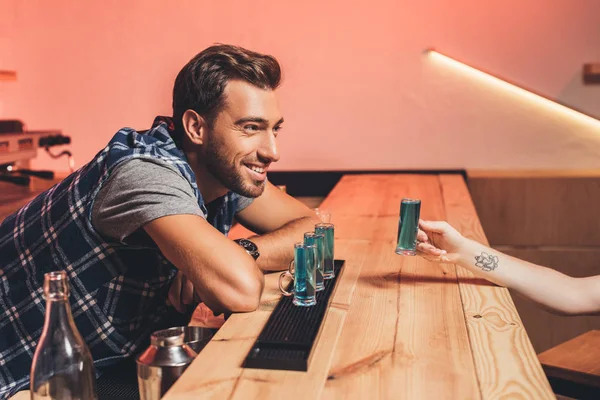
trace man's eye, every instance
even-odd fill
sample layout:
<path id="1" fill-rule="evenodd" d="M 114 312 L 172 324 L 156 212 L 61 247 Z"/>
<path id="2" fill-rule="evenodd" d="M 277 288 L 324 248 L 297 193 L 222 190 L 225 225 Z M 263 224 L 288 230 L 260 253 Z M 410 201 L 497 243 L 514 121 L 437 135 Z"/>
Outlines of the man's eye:
<path id="1" fill-rule="evenodd" d="M 260 130 L 260 128 L 256 125 L 246 125 L 245 127 L 244 125 L 244 130 L 252 132 L 256 132 Z"/>
<path id="2" fill-rule="evenodd" d="M 282 130 L 282 126 L 277 126 L 273 128 L 273 132 L 275 136 Z"/>

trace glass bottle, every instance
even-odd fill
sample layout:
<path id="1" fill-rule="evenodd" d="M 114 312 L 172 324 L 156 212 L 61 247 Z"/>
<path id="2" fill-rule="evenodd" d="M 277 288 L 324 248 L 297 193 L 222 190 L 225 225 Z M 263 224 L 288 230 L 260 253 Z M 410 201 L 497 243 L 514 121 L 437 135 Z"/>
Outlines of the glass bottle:
<path id="1" fill-rule="evenodd" d="M 46 304 L 45 323 L 33 358 L 30 376 L 30 387 L 31 399 L 60 399 L 71 400 L 80 399 L 84 400 L 96 399 L 93 361 L 89 350 L 75 325 L 68 300 L 69 294 L 69 287 L 66 272 L 61 271 L 45 273 L 44 290 Z"/>

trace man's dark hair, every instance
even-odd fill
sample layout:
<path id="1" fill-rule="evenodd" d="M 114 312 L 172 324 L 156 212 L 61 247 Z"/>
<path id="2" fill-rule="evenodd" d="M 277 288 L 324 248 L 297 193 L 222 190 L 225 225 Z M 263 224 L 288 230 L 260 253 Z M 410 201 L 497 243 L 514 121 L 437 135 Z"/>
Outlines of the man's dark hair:
<path id="1" fill-rule="evenodd" d="M 225 100 L 223 94 L 227 83 L 231 80 L 242 80 L 250 83 L 260 88 L 274 90 L 280 85 L 281 73 L 280 65 L 274 57 L 257 53 L 237 46 L 219 44 L 210 47 L 199 53 L 187 63 L 179 73 L 175 81 L 173 92 L 173 117 L 177 131 L 182 133 L 182 116 L 186 110 L 191 109 L 195 111 L 206 119 L 209 125 L 213 123 L 216 116 L 223 106 Z"/>

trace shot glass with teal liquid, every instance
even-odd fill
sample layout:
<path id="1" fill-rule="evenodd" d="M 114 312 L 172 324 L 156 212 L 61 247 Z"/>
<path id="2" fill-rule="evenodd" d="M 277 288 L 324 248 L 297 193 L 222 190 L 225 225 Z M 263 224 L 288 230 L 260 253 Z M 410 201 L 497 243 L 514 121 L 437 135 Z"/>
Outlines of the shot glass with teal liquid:
<path id="1" fill-rule="evenodd" d="M 289 270 L 281 274 L 279 278 L 279 290 L 286 296 L 293 296 L 293 304 L 297 306 L 312 306 L 316 304 L 316 245 L 306 245 L 301 242 L 294 245 L 294 259 L 290 263 Z M 291 291 L 287 291 L 283 283 L 286 276 L 290 276 L 293 280 L 293 286 Z"/>
<path id="2" fill-rule="evenodd" d="M 412 256 L 416 255 L 417 236 L 420 213 L 421 200 L 416 199 L 404 198 L 401 202 L 396 251 L 395 249 L 396 254 Z"/>
<path id="3" fill-rule="evenodd" d="M 335 277 L 334 266 L 334 225 L 331 223 L 320 223 L 315 225 L 315 233 L 324 235 L 324 260 L 323 275 L 324 279 L 331 279 Z"/>
<path id="4" fill-rule="evenodd" d="M 316 245 L 316 290 L 320 291 L 324 289 L 324 279 L 323 275 L 324 271 L 324 260 L 325 262 L 324 253 L 324 235 L 322 234 L 312 232 L 308 232 L 304 234 L 304 245 Z"/>

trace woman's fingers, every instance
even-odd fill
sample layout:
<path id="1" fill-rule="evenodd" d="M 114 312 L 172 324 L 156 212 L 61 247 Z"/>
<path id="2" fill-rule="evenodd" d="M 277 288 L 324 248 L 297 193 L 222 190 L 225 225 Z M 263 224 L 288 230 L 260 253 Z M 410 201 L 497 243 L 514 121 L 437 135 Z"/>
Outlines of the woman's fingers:
<path id="1" fill-rule="evenodd" d="M 418 250 L 423 253 L 436 256 L 440 256 L 446 254 L 446 251 L 438 248 L 429 243 L 424 243 L 422 242 L 417 244 L 417 250 Z"/>
<path id="2" fill-rule="evenodd" d="M 450 226 L 447 222 L 443 221 L 431 221 L 419 220 L 419 226 L 422 230 L 432 232 L 438 233 L 442 234 L 447 232 Z"/>
<path id="3" fill-rule="evenodd" d="M 435 256 L 428 253 L 424 253 L 419 251 L 417 251 L 417 255 L 423 258 L 428 261 L 438 263 L 444 262 L 441 260 L 441 256 Z"/>
<path id="4" fill-rule="evenodd" d="M 428 236 L 427 235 L 424 231 L 419 229 L 417 235 L 417 240 L 421 242 L 428 242 L 429 240 Z"/>

